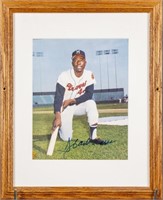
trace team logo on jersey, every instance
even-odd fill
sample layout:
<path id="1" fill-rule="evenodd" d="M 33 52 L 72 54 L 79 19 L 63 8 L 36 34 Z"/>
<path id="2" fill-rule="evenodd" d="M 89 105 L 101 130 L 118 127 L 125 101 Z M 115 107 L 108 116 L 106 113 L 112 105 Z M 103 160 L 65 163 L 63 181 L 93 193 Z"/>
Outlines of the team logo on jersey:
<path id="1" fill-rule="evenodd" d="M 77 94 L 78 94 L 82 95 L 80 94 L 84 93 L 86 84 L 87 81 L 84 82 L 76 86 L 74 86 L 70 83 L 67 84 L 67 90 L 70 91 L 79 90 Z"/>
<path id="2" fill-rule="evenodd" d="M 93 80 L 94 78 L 94 76 L 92 72 L 91 77 Z"/>

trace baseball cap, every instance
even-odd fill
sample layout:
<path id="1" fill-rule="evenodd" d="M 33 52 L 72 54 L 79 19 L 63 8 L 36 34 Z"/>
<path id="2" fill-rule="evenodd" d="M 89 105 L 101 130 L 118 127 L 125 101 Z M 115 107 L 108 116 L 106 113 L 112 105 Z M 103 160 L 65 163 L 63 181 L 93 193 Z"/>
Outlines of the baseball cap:
<path id="1" fill-rule="evenodd" d="M 85 52 L 81 50 L 75 50 L 72 54 L 72 59 L 74 59 L 76 55 L 80 55 L 79 54 L 83 56 L 85 59 Z"/>

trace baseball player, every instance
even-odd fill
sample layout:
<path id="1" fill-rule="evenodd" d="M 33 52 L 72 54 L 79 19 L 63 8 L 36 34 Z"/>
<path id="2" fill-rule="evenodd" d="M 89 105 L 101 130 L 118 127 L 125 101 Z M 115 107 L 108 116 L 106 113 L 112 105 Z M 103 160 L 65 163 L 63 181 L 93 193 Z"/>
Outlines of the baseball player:
<path id="1" fill-rule="evenodd" d="M 73 131 L 72 129 L 73 115 L 82 115 L 86 114 L 88 119 L 88 123 L 90 128 L 90 135 L 89 133 L 90 142 L 97 144 L 103 145 L 108 143 L 108 142 L 97 137 L 98 113 L 95 101 L 92 99 L 94 88 L 95 81 L 93 73 L 91 71 L 85 70 L 86 62 L 85 52 L 81 50 L 77 50 L 72 53 L 72 64 L 73 68 L 63 72 L 59 75 L 56 86 L 56 92 L 55 96 L 54 105 L 55 117 L 53 123 L 53 129 L 58 126 L 60 127 L 59 132 L 60 138 L 65 141 L 69 141 L 72 139 L 72 135 Z"/>

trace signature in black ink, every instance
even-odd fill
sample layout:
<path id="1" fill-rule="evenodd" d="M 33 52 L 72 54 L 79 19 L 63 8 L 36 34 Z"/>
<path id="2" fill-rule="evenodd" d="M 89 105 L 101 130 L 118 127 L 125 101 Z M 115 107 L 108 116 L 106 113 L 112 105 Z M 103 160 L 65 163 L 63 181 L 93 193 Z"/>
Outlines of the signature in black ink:
<path id="1" fill-rule="evenodd" d="M 80 146 L 92 145 L 96 145 L 94 143 L 93 144 L 89 138 L 85 141 L 81 141 L 77 139 L 73 141 L 71 141 L 69 140 L 66 145 L 64 151 L 63 149 L 64 155 L 65 158 L 65 154 L 69 152 L 73 149 L 75 149 Z M 110 144 L 116 141 L 110 140 L 109 139 L 105 145 Z"/>
<path id="2" fill-rule="evenodd" d="M 73 140 L 73 144 L 70 140 L 67 142 L 67 144 L 64 150 L 65 153 L 71 151 L 69 150 L 74 149 L 80 146 L 85 146 L 91 144 L 90 141 L 89 137 L 86 141 L 81 141 L 77 139 L 74 141 Z"/>
<path id="3" fill-rule="evenodd" d="M 64 149 L 63 151 L 62 149 L 63 155 L 63 159 L 66 159 L 66 154 L 72 150 L 77 148 L 81 146 L 94 145 L 96 144 L 92 143 L 90 139 L 89 138 L 85 141 L 81 141 L 77 139 L 75 140 L 69 140 L 66 145 Z M 107 140 L 107 143 L 105 145 L 111 144 L 112 143 L 116 141 L 111 140 Z"/>

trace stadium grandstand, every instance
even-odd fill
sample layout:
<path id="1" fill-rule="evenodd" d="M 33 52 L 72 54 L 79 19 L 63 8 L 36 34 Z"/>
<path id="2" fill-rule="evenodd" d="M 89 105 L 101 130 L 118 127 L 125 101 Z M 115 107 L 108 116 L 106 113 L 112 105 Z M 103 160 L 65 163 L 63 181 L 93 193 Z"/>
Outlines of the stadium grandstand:
<path id="1" fill-rule="evenodd" d="M 124 89 L 122 88 L 116 88 L 114 89 L 102 89 L 94 90 L 94 92 L 93 99 L 98 103 L 115 103 L 122 102 L 124 98 Z M 54 100 L 55 92 L 34 92 L 33 95 L 33 107 L 37 107 L 53 105 Z"/>

